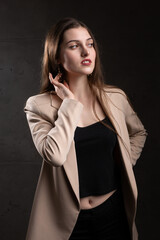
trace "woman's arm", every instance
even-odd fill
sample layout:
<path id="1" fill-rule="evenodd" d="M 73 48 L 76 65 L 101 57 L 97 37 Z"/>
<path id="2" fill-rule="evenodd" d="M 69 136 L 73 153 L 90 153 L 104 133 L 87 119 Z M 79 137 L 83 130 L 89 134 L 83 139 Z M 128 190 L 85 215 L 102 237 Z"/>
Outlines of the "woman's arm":
<path id="1" fill-rule="evenodd" d="M 72 141 L 74 136 L 74 132 L 83 109 L 83 104 L 78 101 L 73 99 L 65 98 L 62 102 L 60 107 L 58 110 L 58 116 L 56 120 L 51 122 L 43 118 L 43 114 L 40 109 L 38 105 L 34 99 L 34 96 L 28 99 L 24 110 L 26 114 L 32 137 L 34 143 L 36 148 L 40 154 L 45 160 L 53 165 L 53 166 L 58 167 L 63 165 L 67 157 L 70 147 Z"/>
<path id="2" fill-rule="evenodd" d="M 148 135 L 147 132 L 142 123 L 138 117 L 136 113 L 131 106 L 126 96 L 125 94 L 124 99 L 124 107 L 123 107 L 125 115 L 125 119 L 129 135 L 130 142 L 131 148 L 131 159 L 133 167 L 135 165 L 138 158 L 139 158 L 145 143 L 147 135 Z"/>

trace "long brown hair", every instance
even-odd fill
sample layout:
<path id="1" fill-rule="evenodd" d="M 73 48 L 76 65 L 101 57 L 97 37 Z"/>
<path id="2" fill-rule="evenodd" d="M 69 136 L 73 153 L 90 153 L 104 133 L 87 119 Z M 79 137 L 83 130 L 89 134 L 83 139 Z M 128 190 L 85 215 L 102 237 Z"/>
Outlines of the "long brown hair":
<path id="1" fill-rule="evenodd" d="M 58 60 L 60 49 L 61 44 L 63 40 L 63 36 L 65 31 L 72 28 L 84 27 L 88 31 L 91 36 L 93 40 L 94 46 L 96 53 L 95 67 L 93 72 L 91 76 L 89 78 L 89 84 L 91 88 L 93 84 L 94 85 L 101 89 L 102 88 L 103 88 L 104 83 L 103 78 L 102 69 L 100 61 L 99 52 L 96 40 L 90 29 L 82 22 L 76 19 L 72 18 L 64 18 L 50 28 L 45 38 L 44 51 L 42 62 L 42 70 L 41 83 L 41 87 L 40 92 L 42 93 L 47 91 L 54 90 L 53 86 L 50 82 L 48 76 L 50 71 L 54 77 L 57 73 L 59 64 L 58 65 Z M 61 71 L 64 75 L 64 70 L 62 66 L 61 67 Z"/>
<path id="2" fill-rule="evenodd" d="M 109 85 L 105 83 L 101 65 L 99 51 L 97 43 L 95 37 L 91 31 L 83 22 L 78 20 L 74 18 L 63 18 L 51 27 L 48 32 L 45 39 L 44 50 L 42 61 L 42 65 L 41 84 L 40 93 L 43 93 L 55 90 L 53 85 L 49 82 L 49 71 L 55 77 L 58 71 L 58 65 L 59 67 L 58 61 L 60 50 L 61 44 L 63 40 L 63 36 L 65 31 L 73 28 L 84 27 L 88 32 L 93 40 L 93 45 L 96 52 L 95 67 L 91 75 L 88 76 L 88 81 L 93 97 L 93 110 L 98 120 L 100 121 L 95 109 L 95 104 L 96 100 L 98 100 L 104 112 L 109 118 L 111 121 L 111 113 L 108 106 L 107 101 L 104 101 L 103 95 L 107 98 L 107 94 L 105 93 L 106 89 L 112 89 L 116 87 Z M 112 128 L 106 123 L 102 122 L 102 123 L 116 133 L 120 138 L 123 141 L 117 132 L 117 131 Z M 62 75 L 62 80 L 65 75 L 65 71 L 61 65 L 60 68 Z M 119 90 L 118 92 L 122 94 Z M 117 91 L 115 88 L 115 92 Z"/>

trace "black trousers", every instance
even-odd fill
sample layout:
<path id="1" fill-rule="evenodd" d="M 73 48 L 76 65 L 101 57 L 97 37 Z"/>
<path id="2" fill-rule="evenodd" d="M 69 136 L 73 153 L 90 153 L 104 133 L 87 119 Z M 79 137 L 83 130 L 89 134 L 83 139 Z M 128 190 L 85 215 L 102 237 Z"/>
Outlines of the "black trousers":
<path id="1" fill-rule="evenodd" d="M 89 209 L 82 209 L 79 214 L 76 224 L 69 239 L 70 240 L 125 240 L 131 240 L 131 238 L 128 224 L 124 207 L 123 199 L 122 195 L 121 190 L 116 190 L 106 201 L 96 207 Z"/>

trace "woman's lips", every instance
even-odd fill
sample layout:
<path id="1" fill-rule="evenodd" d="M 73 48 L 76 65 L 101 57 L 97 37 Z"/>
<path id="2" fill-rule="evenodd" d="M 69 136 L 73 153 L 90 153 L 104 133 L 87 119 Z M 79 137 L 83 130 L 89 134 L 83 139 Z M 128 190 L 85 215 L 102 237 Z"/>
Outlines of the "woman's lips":
<path id="1" fill-rule="evenodd" d="M 93 62 L 89 59 L 84 59 L 81 63 L 83 65 L 88 66 Z"/>

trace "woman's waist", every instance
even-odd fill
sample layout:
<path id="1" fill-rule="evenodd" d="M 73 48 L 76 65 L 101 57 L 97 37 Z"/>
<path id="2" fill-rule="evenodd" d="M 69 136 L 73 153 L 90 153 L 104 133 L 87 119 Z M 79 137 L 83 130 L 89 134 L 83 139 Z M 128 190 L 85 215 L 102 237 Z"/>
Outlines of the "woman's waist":
<path id="1" fill-rule="evenodd" d="M 85 210 L 90 209 L 96 207 L 101 204 L 109 198 L 117 189 L 115 189 L 106 194 L 95 196 L 90 196 L 84 197 L 80 199 L 80 207 L 82 210 L 85 209 L 83 210 L 87 209 Z"/>

